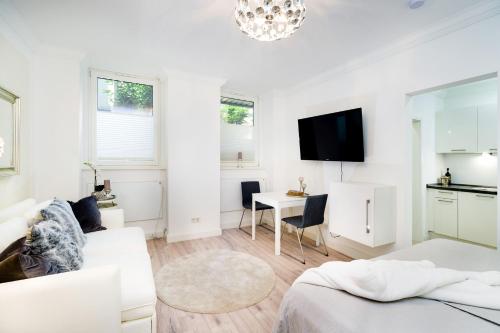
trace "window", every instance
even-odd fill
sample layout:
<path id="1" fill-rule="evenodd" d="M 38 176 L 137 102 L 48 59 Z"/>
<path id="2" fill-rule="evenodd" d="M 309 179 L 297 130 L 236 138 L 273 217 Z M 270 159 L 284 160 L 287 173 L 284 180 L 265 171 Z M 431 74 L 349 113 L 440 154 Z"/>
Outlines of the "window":
<path id="1" fill-rule="evenodd" d="M 221 121 L 221 161 L 223 165 L 230 166 L 258 166 L 255 113 L 255 102 L 250 100 L 246 100 L 223 96 L 221 99 L 220 117 Z"/>
<path id="2" fill-rule="evenodd" d="M 136 165 L 158 165 L 158 134 L 157 81 L 140 79 L 110 73 L 92 72 L 93 96 L 94 135 L 93 154 L 94 160 L 100 165 L 121 165 L 125 164 Z"/>

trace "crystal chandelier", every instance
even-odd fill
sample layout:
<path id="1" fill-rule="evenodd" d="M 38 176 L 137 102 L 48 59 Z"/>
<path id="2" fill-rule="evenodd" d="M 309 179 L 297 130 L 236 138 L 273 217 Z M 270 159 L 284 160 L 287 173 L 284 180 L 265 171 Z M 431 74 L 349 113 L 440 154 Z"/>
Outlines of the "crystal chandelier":
<path id="1" fill-rule="evenodd" d="M 236 21 L 241 31 L 251 37 L 260 41 L 273 41 L 289 37 L 301 26 L 305 18 L 306 8 L 304 5 L 304 0 L 238 0 L 235 10 L 235 15 Z"/>

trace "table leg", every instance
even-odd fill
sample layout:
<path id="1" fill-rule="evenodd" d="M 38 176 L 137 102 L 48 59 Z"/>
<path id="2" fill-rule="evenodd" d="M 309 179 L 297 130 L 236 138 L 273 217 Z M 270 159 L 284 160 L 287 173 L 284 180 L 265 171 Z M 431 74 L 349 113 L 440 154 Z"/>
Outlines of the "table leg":
<path id="1" fill-rule="evenodd" d="M 255 220 L 255 211 L 256 213 L 255 206 L 255 199 L 252 199 L 252 240 L 255 240 L 255 231 L 256 227 Z"/>
<path id="2" fill-rule="evenodd" d="M 275 255 L 280 255 L 280 251 L 281 233 L 281 207 L 277 206 L 278 207 L 274 207 L 275 213 Z"/>

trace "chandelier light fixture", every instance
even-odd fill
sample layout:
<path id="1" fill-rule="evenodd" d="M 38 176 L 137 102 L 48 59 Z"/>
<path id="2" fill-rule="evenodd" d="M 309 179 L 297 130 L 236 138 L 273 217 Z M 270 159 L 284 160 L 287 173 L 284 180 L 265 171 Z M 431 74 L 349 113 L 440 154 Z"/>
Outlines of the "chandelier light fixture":
<path id="1" fill-rule="evenodd" d="M 304 0 L 237 0 L 237 4 L 235 10 L 235 19 L 241 31 L 254 39 L 261 41 L 273 41 L 289 37 L 301 26 L 305 18 L 306 8 L 304 4 Z"/>

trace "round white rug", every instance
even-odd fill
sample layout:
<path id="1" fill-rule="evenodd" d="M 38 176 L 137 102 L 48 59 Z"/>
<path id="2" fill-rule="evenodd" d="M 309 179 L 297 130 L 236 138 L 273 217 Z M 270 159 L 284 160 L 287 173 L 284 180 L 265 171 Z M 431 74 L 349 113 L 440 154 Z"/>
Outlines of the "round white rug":
<path id="1" fill-rule="evenodd" d="M 199 252 L 185 256 L 163 266 L 155 276 L 157 295 L 163 302 L 175 308 L 185 311 L 210 314 L 230 312 L 256 304 L 268 296 L 275 285 L 275 274 L 271 267 L 263 260 L 244 253 L 227 250 L 211 250 L 213 251 Z"/>

